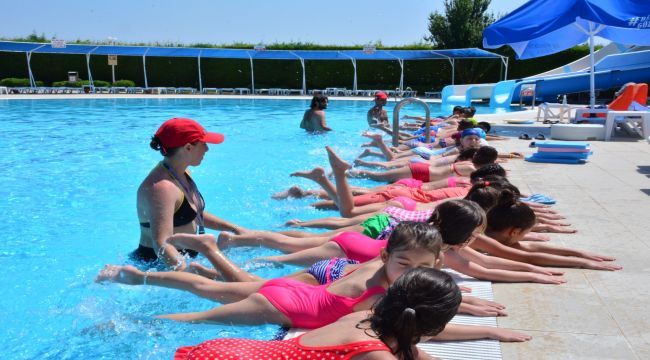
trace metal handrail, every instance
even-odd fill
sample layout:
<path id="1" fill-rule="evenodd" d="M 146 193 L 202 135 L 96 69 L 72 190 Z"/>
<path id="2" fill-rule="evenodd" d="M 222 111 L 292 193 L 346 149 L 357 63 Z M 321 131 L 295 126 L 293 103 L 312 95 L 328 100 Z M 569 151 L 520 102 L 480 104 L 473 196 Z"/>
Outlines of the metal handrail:
<path id="1" fill-rule="evenodd" d="M 430 110 L 427 104 L 423 101 L 414 97 L 410 97 L 402 100 L 396 104 L 393 110 L 393 126 L 392 135 L 393 137 L 392 142 L 393 146 L 399 146 L 399 112 L 402 107 L 409 104 L 414 103 L 421 104 L 425 109 L 426 114 L 425 117 L 425 142 L 430 144 Z"/>

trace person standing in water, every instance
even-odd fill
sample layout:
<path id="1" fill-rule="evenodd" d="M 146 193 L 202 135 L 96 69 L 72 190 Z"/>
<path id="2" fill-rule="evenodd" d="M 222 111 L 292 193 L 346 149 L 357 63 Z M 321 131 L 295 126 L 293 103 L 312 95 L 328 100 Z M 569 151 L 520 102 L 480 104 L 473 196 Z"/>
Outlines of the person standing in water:
<path id="1" fill-rule="evenodd" d="M 325 113 L 328 103 L 328 98 L 320 93 L 313 96 L 310 107 L 304 114 L 303 118 L 300 124 L 301 128 L 309 132 L 318 132 L 331 131 L 332 129 L 327 125 Z"/>
<path id="2" fill-rule="evenodd" d="M 214 240 L 214 235 L 205 233 L 205 228 L 234 231 L 240 234 L 246 232 L 244 228 L 217 217 L 205 211 L 205 202 L 195 183 L 187 171 L 188 167 L 200 165 L 208 148 L 207 143 L 218 144 L 224 141 L 224 134 L 208 132 L 195 120 L 183 118 L 173 118 L 163 123 L 152 138 L 150 147 L 163 155 L 163 160 L 155 166 L 139 186 L 137 193 L 137 213 L 141 232 L 139 246 L 131 255 L 133 259 L 145 262 L 152 262 L 159 259 L 166 265 L 177 271 L 185 269 L 186 265 L 182 255 L 188 253 L 193 257 L 197 253 L 174 245 L 170 239 L 182 240 L 183 237 L 210 237 Z"/>

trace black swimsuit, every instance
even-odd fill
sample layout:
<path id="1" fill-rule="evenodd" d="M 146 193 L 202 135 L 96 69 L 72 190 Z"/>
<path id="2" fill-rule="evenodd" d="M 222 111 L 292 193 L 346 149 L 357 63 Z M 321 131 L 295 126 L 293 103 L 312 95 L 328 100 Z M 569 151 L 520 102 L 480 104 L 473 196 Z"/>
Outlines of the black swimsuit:
<path id="1" fill-rule="evenodd" d="M 197 217 L 197 213 L 191 206 L 186 196 L 184 198 L 179 208 L 174 212 L 173 221 L 173 227 L 179 227 L 191 223 Z M 154 249 L 140 244 L 138 248 L 130 256 L 138 261 L 149 262 L 157 261 L 158 257 Z M 191 257 L 196 257 L 199 253 L 190 249 L 180 249 L 179 251 L 182 255 L 187 254 Z M 150 222 L 141 222 L 140 225 L 145 228 L 150 228 Z M 189 182 L 194 182 L 186 172 L 186 177 Z"/>

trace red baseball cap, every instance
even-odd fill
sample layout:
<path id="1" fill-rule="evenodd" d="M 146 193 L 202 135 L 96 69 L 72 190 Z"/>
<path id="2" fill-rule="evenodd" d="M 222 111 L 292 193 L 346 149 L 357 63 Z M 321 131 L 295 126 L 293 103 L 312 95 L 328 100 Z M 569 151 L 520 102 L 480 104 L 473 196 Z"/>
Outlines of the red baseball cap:
<path id="1" fill-rule="evenodd" d="M 224 139 L 224 135 L 219 133 L 207 132 L 200 124 L 193 120 L 188 118 L 172 118 L 161 125 L 155 134 L 155 135 L 159 140 L 161 146 L 167 149 L 170 149 L 182 146 L 188 143 L 193 143 L 199 141 L 215 144 L 223 143 Z"/>
<path id="2" fill-rule="evenodd" d="M 384 100 L 388 99 L 388 95 L 385 92 L 379 91 L 375 94 L 375 98 L 383 99 Z"/>

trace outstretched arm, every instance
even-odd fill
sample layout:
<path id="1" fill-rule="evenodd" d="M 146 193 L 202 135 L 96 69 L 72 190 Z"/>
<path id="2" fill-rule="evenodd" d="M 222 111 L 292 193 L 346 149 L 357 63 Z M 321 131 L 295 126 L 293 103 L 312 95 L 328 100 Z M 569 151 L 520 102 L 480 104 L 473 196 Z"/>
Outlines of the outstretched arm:
<path id="1" fill-rule="evenodd" d="M 495 269 L 530 272 L 548 275 L 561 275 L 564 273 L 546 269 L 526 263 L 502 258 L 494 256 L 487 256 L 469 247 L 464 247 L 457 252 L 464 258 L 488 269 Z"/>
<path id="2" fill-rule="evenodd" d="M 498 340 L 504 342 L 521 342 L 530 340 L 533 336 L 511 330 L 496 327 L 449 324 L 448 324 L 441 333 L 433 337 L 428 338 L 427 340 L 441 341 L 458 340 L 491 339 Z"/>
<path id="3" fill-rule="evenodd" d="M 456 252 L 452 250 L 445 251 L 445 265 L 455 270 L 478 279 L 501 282 L 529 282 L 549 284 L 561 284 L 567 282 L 562 277 L 545 275 L 536 273 L 515 271 L 492 269 L 488 269 L 465 259 Z"/>
<path id="4" fill-rule="evenodd" d="M 207 228 L 215 230 L 222 230 L 231 231 L 239 234 L 244 233 L 246 229 L 238 225 L 225 220 L 218 217 L 204 210 L 203 215 L 204 221 Z"/>

